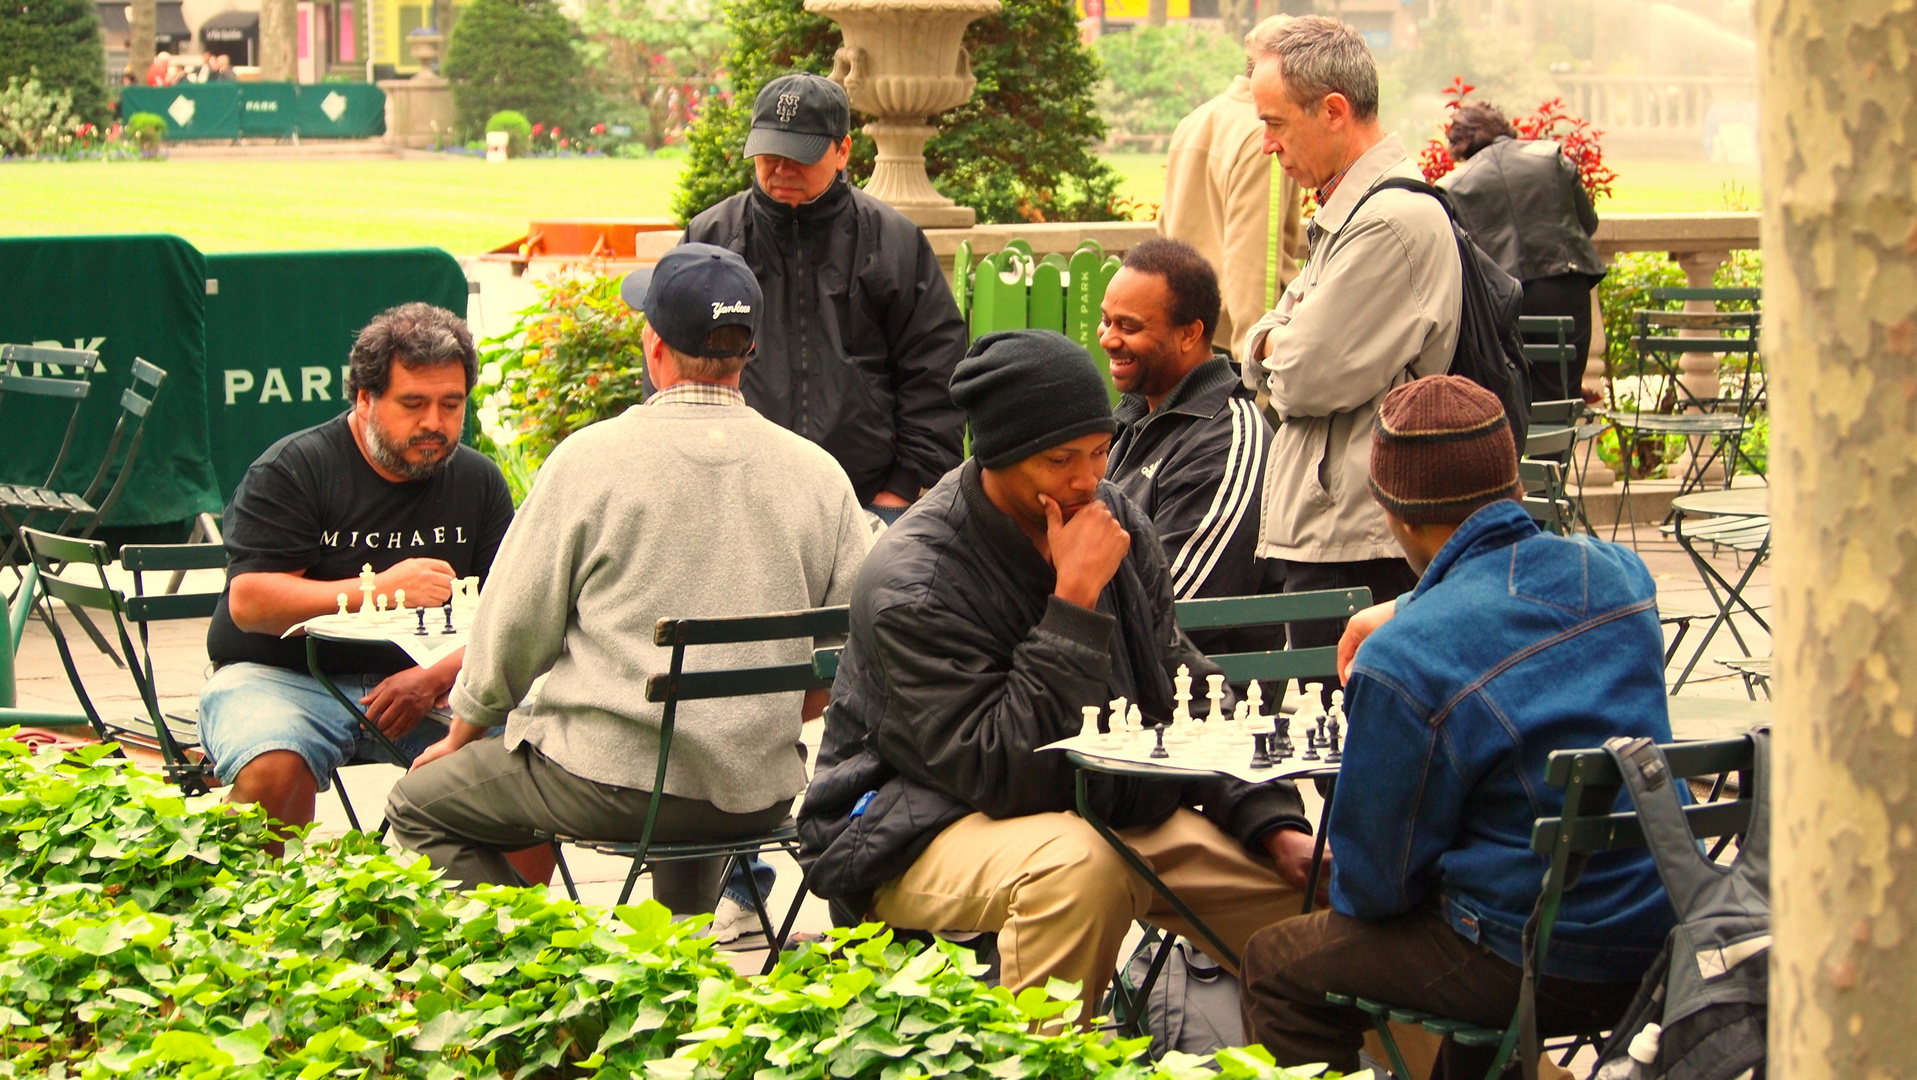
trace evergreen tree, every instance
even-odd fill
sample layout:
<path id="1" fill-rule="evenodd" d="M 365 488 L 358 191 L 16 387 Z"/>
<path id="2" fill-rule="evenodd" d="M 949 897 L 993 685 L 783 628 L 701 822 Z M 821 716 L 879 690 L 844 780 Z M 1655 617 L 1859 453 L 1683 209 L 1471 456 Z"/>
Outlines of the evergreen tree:
<path id="1" fill-rule="evenodd" d="M 584 69 L 573 42 L 578 35 L 573 22 L 550 0 L 473 0 L 456 21 L 441 70 L 450 83 L 464 138 L 477 138 L 494 112 L 510 109 L 520 112 L 538 124 L 576 130 L 584 104 Z"/>
<path id="2" fill-rule="evenodd" d="M 1118 216 L 1113 205 L 1119 177 L 1091 149 L 1106 131 L 1091 97 L 1100 75 L 1097 58 L 1080 44 L 1071 0 L 1005 0 L 1002 13 L 972 22 L 965 35 L 978 85 L 972 100 L 933 119 L 940 132 L 926 145 L 927 172 L 941 193 L 976 211 L 981 222 L 1108 220 Z M 734 42 L 726 64 L 734 91 L 730 100 L 709 97 L 688 136 L 689 161 L 674 200 L 674 211 L 683 221 L 751 184 L 752 166 L 742 155 L 753 98 L 769 79 L 795 70 L 827 75 L 843 38 L 832 20 L 803 11 L 803 0 L 727 0 L 724 14 Z M 868 119 L 855 113 L 854 150 L 848 171 L 861 184 L 871 175 L 876 147 L 856 128 Z"/>
<path id="3" fill-rule="evenodd" d="M 106 121 L 108 100 L 104 73 L 105 59 L 99 20 L 93 0 L 9 0 L 5 14 L 0 16 L 0 88 L 7 85 L 9 78 L 36 79 L 49 91 L 64 91 L 72 95 L 72 115 L 97 124 Z"/>

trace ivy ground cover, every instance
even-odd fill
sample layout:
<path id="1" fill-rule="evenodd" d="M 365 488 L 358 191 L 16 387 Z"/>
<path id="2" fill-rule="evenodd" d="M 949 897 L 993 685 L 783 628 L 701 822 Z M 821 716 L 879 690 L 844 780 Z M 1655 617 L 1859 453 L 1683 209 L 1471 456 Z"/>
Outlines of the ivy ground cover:
<path id="1" fill-rule="evenodd" d="M 284 861 L 264 854 L 271 835 L 258 810 L 223 807 L 216 796 L 182 799 L 174 787 L 95 746 L 68 755 L 0 738 L 0 1075 L 66 1078 L 471 1078 L 477 1080 L 581 1077 L 653 1080 L 1025 1080 L 1033 1078 L 1120 1080 L 1279 1080 L 1318 1072 L 1276 1069 L 1261 1048 L 1147 1061 L 1142 1040 L 1114 1040 L 1064 1027 L 1078 1009 L 1073 984 L 1013 993 L 981 984 L 972 954 L 943 942 L 929 951 L 898 943 L 879 925 L 833 931 L 825 944 L 788 952 L 768 977 L 740 977 L 701 933 L 703 919 L 675 922 L 653 901 L 609 911 L 550 897 L 544 889 L 448 890 L 423 860 L 357 833 L 322 844 L 289 843 Z"/>

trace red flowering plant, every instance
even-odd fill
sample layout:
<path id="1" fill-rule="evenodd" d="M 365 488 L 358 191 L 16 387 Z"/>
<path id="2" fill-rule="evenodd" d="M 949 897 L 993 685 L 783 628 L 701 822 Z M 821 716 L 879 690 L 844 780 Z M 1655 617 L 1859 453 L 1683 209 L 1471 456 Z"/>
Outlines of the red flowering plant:
<path id="1" fill-rule="evenodd" d="M 1566 157 L 1577 168 L 1580 181 L 1593 201 L 1609 196 L 1617 174 L 1604 163 L 1601 142 L 1602 131 L 1585 120 L 1570 113 L 1561 98 L 1554 97 L 1538 105 L 1531 115 L 1512 117 L 1512 123 L 1522 140 L 1555 140 Z M 1427 183 L 1433 183 L 1457 167 L 1448 150 L 1452 119 L 1465 100 L 1477 87 L 1464 81 L 1460 75 L 1445 90 L 1447 117 L 1439 135 L 1428 141 L 1419 154 L 1419 164 Z"/>

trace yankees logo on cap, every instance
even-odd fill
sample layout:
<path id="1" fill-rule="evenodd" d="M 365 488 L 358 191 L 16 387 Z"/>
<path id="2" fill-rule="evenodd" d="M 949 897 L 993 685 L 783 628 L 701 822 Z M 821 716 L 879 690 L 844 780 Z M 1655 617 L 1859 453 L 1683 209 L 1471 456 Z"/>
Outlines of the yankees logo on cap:
<path id="1" fill-rule="evenodd" d="M 769 155 L 787 158 L 808 165 L 818 162 L 829 148 L 845 138 L 850 129 L 850 104 L 842 86 L 819 75 L 796 73 L 773 79 L 759 92 L 753 108 L 752 125 L 743 151 L 747 158 Z"/>
<path id="2" fill-rule="evenodd" d="M 758 281 L 741 256 L 725 248 L 703 243 L 684 243 L 669 252 L 654 266 L 630 272 L 621 283 L 621 297 L 629 307 L 643 311 L 652 330 L 678 353 L 699 357 L 714 355 L 705 351 L 705 337 L 711 330 L 728 325 L 744 326 L 757 335 L 762 294 Z"/>

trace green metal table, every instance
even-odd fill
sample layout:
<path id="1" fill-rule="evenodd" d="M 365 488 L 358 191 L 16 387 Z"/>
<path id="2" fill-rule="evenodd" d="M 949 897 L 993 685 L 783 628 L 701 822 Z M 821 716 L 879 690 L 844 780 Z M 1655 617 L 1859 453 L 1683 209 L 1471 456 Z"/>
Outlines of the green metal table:
<path id="1" fill-rule="evenodd" d="M 1768 507 L 1768 488 L 1745 488 L 1683 495 L 1673 500 L 1671 522 L 1662 528 L 1682 547 L 1701 576 L 1717 612 L 1670 692 L 1675 696 L 1694 671 L 1719 628 L 1728 628 L 1744 657 L 1752 653 L 1731 617 L 1736 608 L 1748 614 L 1767 633 L 1771 632 L 1767 620 L 1742 596 L 1756 570 L 1768 557 L 1771 531 Z M 1731 582 L 1697 549 L 1700 542 L 1728 548 L 1750 557 L 1736 583 Z M 1692 520 L 1703 515 L 1703 522 Z"/>

